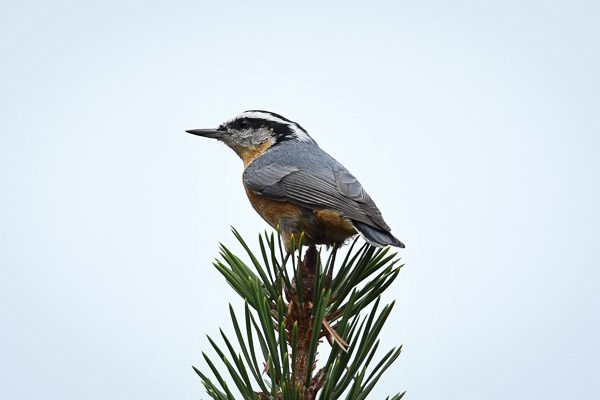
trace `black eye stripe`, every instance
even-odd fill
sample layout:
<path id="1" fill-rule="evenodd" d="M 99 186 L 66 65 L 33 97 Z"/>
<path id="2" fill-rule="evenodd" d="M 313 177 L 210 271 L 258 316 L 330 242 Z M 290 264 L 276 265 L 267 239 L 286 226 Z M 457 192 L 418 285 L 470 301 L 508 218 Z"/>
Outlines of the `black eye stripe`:
<path id="1" fill-rule="evenodd" d="M 294 136 L 292 126 L 287 123 L 283 123 L 266 119 L 258 118 L 240 118 L 229 123 L 229 127 L 236 130 L 259 129 L 269 129 L 279 138 L 290 138 Z"/>

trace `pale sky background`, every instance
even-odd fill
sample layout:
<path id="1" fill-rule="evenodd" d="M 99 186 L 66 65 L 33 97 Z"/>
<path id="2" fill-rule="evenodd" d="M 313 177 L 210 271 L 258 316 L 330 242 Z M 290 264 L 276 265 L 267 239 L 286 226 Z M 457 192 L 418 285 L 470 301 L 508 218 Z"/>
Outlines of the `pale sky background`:
<path id="1" fill-rule="evenodd" d="M 396 236 L 408 245 L 401 253 L 406 266 L 384 300 L 398 302 L 383 335 L 383 348 L 404 343 L 404 352 L 369 398 L 378 399 L 405 389 L 410 400 L 600 399 L 600 275 L 597 251 L 600 247 L 600 3 L 596 1 L 435 1 L 303 4 L 182 1 L 2 1 L 0 9 L 0 399 L 208 399 L 191 365 L 205 368 L 200 352 L 210 350 L 204 335 L 218 336 L 218 326 L 232 333 L 226 305 L 231 301 L 241 311 L 237 297 L 211 265 L 220 241 L 236 247 L 231 224 L 251 240 L 268 226 L 252 211 L 241 186 L 242 161 L 223 145 L 184 133 L 185 129 L 214 127 L 243 110 L 259 108 L 277 112 L 303 125 L 316 141 L 357 176 L 377 203 Z"/>

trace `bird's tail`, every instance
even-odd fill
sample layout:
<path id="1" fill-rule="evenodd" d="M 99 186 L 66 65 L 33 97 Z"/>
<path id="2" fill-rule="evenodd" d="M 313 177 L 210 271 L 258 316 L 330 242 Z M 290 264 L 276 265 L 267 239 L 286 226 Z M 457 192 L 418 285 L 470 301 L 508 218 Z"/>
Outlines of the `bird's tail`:
<path id="1" fill-rule="evenodd" d="M 364 223 L 356 221 L 352 221 L 354 227 L 369 244 L 379 247 L 383 247 L 389 245 L 395 246 L 400 248 L 404 248 L 405 246 L 402 242 L 392 235 L 390 232 L 378 229 Z"/>

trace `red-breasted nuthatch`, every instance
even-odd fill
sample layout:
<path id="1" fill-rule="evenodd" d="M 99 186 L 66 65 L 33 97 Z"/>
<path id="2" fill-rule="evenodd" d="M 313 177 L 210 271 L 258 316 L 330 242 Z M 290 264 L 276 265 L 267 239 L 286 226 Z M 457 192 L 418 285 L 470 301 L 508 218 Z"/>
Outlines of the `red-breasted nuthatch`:
<path id="1" fill-rule="evenodd" d="M 250 202 L 259 215 L 274 228 L 280 228 L 287 249 L 290 245 L 290 236 L 294 234 L 297 241 L 302 231 L 305 235 L 304 244 L 341 245 L 348 238 L 358 233 L 369 243 L 376 246 L 392 245 L 403 248 L 404 244 L 392 235 L 378 208 L 359 182 L 347 169 L 319 147 L 316 143 L 300 125 L 272 112 L 257 110 L 244 112 L 214 129 L 199 129 L 186 131 L 192 134 L 216 139 L 225 143 L 239 155 L 244 164 L 243 183 Z"/>

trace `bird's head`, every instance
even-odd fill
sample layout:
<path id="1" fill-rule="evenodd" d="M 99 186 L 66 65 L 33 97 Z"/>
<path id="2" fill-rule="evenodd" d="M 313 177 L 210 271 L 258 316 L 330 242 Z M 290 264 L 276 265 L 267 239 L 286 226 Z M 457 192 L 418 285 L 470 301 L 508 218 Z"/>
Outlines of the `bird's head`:
<path id="1" fill-rule="evenodd" d="M 288 141 L 297 141 L 317 144 L 299 124 L 272 112 L 259 110 L 246 111 L 227 121 L 215 129 L 201 129 L 187 130 L 187 132 L 196 135 L 216 139 L 223 142 L 235 151 L 242 159 L 246 165 L 269 148 L 278 144 Z"/>

